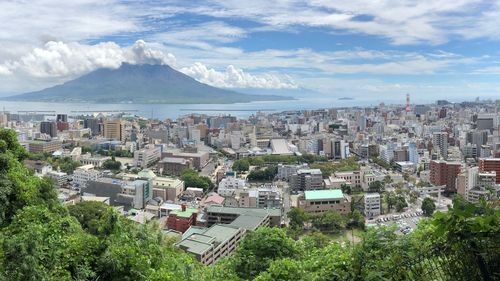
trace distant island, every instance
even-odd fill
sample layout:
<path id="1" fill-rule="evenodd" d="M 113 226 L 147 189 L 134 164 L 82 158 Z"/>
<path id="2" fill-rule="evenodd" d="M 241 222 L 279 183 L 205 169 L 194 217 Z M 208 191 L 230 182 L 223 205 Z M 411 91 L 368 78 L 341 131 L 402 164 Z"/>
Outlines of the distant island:
<path id="1" fill-rule="evenodd" d="M 338 98 L 338 100 L 354 100 L 354 98 L 348 97 L 340 97 L 342 98 Z"/>
<path id="2" fill-rule="evenodd" d="M 243 94 L 238 92 L 214 87 L 199 82 L 167 65 L 153 65 L 147 64 L 135 65 L 124 63 L 117 69 L 102 68 L 60 85 L 41 90 L 3 98 L 3 100 L 16 101 L 76 103 L 131 103 L 154 104 L 220 104 L 241 103 L 257 101 L 289 100 L 293 98 L 276 95 Z"/>

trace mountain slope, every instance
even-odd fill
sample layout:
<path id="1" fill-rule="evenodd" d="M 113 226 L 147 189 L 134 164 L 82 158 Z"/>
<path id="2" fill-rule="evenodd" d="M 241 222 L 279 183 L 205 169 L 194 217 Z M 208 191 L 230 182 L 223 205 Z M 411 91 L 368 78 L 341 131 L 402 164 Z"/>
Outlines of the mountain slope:
<path id="1" fill-rule="evenodd" d="M 243 94 L 233 91 L 216 88 L 199 82 L 192 78 L 166 65 L 133 65 L 124 63 L 117 69 L 98 69 L 81 77 L 53 87 L 42 90 L 4 98 L 7 100 L 26 101 L 59 102 L 118 103 L 227 103 L 274 100 L 284 100 L 290 98 L 273 95 L 261 95 Z"/>

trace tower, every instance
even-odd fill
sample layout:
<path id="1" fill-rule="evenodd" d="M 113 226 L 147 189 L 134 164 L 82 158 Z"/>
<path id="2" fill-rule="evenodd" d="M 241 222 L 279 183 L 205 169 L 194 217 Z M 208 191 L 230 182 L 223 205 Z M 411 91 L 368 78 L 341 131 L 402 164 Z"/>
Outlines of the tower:
<path id="1" fill-rule="evenodd" d="M 406 96 L 406 111 L 408 114 L 411 110 L 410 103 L 410 96 L 408 93 Z"/>

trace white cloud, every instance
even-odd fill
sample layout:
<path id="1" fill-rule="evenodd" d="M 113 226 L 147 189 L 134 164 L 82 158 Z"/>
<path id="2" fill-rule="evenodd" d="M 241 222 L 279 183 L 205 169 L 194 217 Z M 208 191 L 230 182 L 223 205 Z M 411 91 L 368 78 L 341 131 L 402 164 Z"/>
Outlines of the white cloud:
<path id="1" fill-rule="evenodd" d="M 82 75 L 99 68 L 118 68 L 122 63 L 141 64 L 164 64 L 177 68 L 201 82 L 217 87 L 232 88 L 269 88 L 273 89 L 296 88 L 297 86 L 289 76 L 268 74 L 252 75 L 230 64 L 223 73 L 209 68 L 200 63 L 196 63 L 191 66 L 182 68 L 178 65 L 174 55 L 163 50 L 151 48 L 144 40 L 138 40 L 131 47 L 121 47 L 112 42 L 105 42 L 93 45 L 88 45 L 74 42 L 68 43 L 51 41 L 46 43 L 43 47 L 37 48 L 15 60 L 9 60 L 0 65 L 0 75 L 14 75 L 17 80 L 25 79 L 32 81 L 33 79 L 44 80 L 48 83 L 59 83 Z M 236 54 L 230 51 L 223 51 L 227 54 Z"/>
<path id="2" fill-rule="evenodd" d="M 46 43 L 42 48 L 34 48 L 32 51 L 16 60 L 10 60 L 0 65 L 0 70 L 4 68 L 7 72 L 41 78 L 60 77 L 65 77 L 72 78 L 81 75 L 99 68 L 117 68 L 124 62 L 135 64 L 175 64 L 175 58 L 172 54 L 154 50 L 148 47 L 144 41 L 138 39 L 131 47 L 123 48 L 112 42 L 105 42 L 94 45 L 88 45 L 77 43 L 68 43 L 51 41 Z M 6 71 L 0 71 L 1 74 Z"/>
<path id="3" fill-rule="evenodd" d="M 244 72 L 243 70 L 230 65 L 222 72 L 214 70 L 213 68 L 209 68 L 203 64 L 198 62 L 189 67 L 185 67 L 181 69 L 182 72 L 194 78 L 199 81 L 216 87 L 229 88 L 252 88 L 275 89 L 291 89 L 298 88 L 298 85 L 294 82 L 292 78 L 288 76 L 282 77 L 270 74 L 254 75 Z"/>
<path id="4" fill-rule="evenodd" d="M 301 1 L 277 0 L 273 1 L 261 0 L 246 1 L 232 0 L 213 0 L 194 3 L 186 8 L 186 1 L 178 1 L 179 5 L 174 8 L 166 8 L 171 11 L 206 15 L 218 18 L 243 18 L 264 24 L 262 28 L 280 30 L 296 26 L 322 27 L 335 31 L 381 36 L 389 39 L 393 44 L 400 45 L 422 43 L 439 44 L 444 43 L 457 36 L 465 39 L 482 37 L 486 38 L 499 39 L 498 23 L 497 19 L 500 14 L 500 5 L 498 1 L 478 0 L 389 0 L 377 1 L 369 0 L 341 1 L 323 0 Z"/>

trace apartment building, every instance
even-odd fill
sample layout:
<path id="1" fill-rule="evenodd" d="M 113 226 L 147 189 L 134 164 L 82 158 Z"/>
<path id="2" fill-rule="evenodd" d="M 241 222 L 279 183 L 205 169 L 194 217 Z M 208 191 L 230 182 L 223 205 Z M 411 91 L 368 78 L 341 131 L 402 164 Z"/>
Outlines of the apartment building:
<path id="1" fill-rule="evenodd" d="M 295 191 L 313 190 L 318 189 L 323 189 L 323 179 L 322 174 L 320 169 L 301 169 L 295 174 L 290 177 L 290 188 Z"/>
<path id="2" fill-rule="evenodd" d="M 380 215 L 381 209 L 380 211 L 381 201 L 380 194 L 378 193 L 367 193 L 364 197 L 364 203 L 365 209 L 364 213 L 367 218 L 371 218 L 376 217 Z"/>

